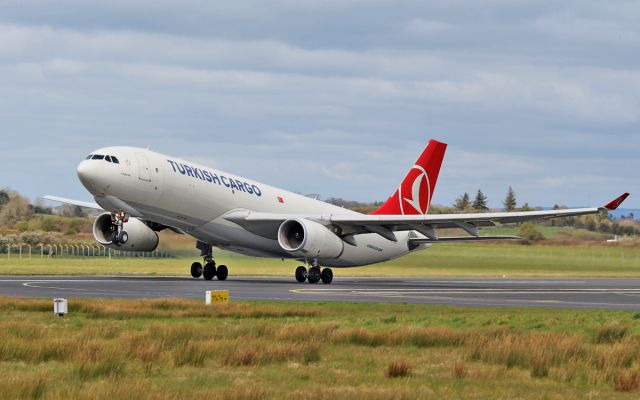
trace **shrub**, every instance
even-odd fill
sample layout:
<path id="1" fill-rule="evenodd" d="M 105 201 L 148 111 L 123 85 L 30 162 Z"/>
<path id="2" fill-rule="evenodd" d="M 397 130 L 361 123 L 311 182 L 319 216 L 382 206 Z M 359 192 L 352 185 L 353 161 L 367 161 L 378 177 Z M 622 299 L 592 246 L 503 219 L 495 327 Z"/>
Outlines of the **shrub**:
<path id="1" fill-rule="evenodd" d="M 539 241 L 544 239 L 543 234 L 536 230 L 535 226 L 530 223 L 524 223 L 519 230 L 519 235 L 523 238 L 530 241 Z"/>
<path id="2" fill-rule="evenodd" d="M 40 219 L 40 228 L 42 231 L 49 232 L 55 231 L 59 230 L 57 221 L 55 217 L 51 216 L 46 216 Z"/>
<path id="3" fill-rule="evenodd" d="M 16 230 L 20 232 L 24 232 L 28 230 L 29 230 L 29 224 L 28 222 L 23 220 L 24 221 L 18 221 L 15 226 Z"/>

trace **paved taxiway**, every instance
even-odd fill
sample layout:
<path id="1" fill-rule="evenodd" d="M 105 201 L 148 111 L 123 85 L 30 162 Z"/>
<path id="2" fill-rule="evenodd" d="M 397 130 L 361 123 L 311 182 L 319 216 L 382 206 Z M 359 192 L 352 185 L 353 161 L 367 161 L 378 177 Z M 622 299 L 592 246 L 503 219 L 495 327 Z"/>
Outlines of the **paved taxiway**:
<path id="1" fill-rule="evenodd" d="M 231 299 L 256 300 L 356 301 L 479 306 L 573 307 L 607 309 L 640 309 L 640 279 L 545 279 L 485 278 L 351 278 L 337 277 L 331 285 L 315 284 L 298 284 L 291 278 L 261 277 L 231 277 L 225 282 L 197 280 L 186 277 L 107 277 L 13 276 L 0 278 L 0 296 L 57 297 L 148 298 L 170 297 L 189 298 L 204 298 L 205 290 L 229 289 Z"/>

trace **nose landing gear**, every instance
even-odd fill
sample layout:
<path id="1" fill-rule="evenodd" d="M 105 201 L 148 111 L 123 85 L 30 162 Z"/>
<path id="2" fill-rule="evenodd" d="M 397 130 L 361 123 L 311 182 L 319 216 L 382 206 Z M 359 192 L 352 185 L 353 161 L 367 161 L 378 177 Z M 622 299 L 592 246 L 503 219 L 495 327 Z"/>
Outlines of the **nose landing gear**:
<path id="1" fill-rule="evenodd" d="M 212 246 L 203 242 L 198 241 L 196 247 L 201 250 L 201 254 L 205 263 L 204 267 L 200 262 L 194 262 L 191 266 L 191 276 L 196 279 L 202 276 L 206 280 L 212 280 L 215 276 L 221 281 L 227 280 L 228 274 L 228 269 L 226 265 L 221 265 L 217 266 L 213 258 L 212 250 Z"/>
<path id="2" fill-rule="evenodd" d="M 112 223 L 111 228 L 111 239 L 112 243 L 118 246 L 128 243 L 128 236 L 127 232 L 123 230 L 124 223 L 128 222 L 129 218 L 124 211 L 117 211 L 111 214 L 111 219 Z"/>

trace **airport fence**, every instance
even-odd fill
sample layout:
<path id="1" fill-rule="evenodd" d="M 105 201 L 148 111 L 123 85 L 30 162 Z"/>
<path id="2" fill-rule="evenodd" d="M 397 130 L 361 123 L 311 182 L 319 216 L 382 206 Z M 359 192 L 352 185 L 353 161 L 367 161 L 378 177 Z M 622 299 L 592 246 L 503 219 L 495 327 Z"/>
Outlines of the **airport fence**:
<path id="1" fill-rule="evenodd" d="M 117 258 L 175 258 L 175 255 L 164 251 L 143 252 L 137 251 L 122 251 L 108 248 L 98 244 L 40 244 L 34 245 L 23 243 L 14 244 L 0 245 L 0 255 L 8 259 L 12 259 L 53 258 L 73 258 L 88 257 Z"/>

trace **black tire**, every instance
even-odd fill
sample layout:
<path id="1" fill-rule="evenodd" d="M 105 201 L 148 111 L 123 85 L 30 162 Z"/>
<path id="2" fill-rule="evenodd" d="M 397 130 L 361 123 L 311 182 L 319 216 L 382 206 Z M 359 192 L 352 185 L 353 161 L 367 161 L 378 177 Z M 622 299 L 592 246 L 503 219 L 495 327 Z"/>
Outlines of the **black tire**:
<path id="1" fill-rule="evenodd" d="M 226 265 L 221 265 L 217 267 L 216 275 L 218 279 L 218 280 L 223 281 L 227 279 L 228 275 L 228 269 Z"/>
<path id="2" fill-rule="evenodd" d="M 202 274 L 205 280 L 212 280 L 216 275 L 216 267 L 215 263 L 211 262 L 208 262 L 203 268 L 203 272 Z"/>
<path id="3" fill-rule="evenodd" d="M 198 262 L 194 262 L 191 266 L 191 274 L 193 278 L 198 278 L 202 275 L 203 269 L 202 264 Z"/>
<path id="4" fill-rule="evenodd" d="M 122 231 L 118 236 L 118 242 L 121 244 L 126 244 L 128 240 L 128 235 L 126 231 Z"/>
<path id="5" fill-rule="evenodd" d="M 116 231 L 112 231 L 110 235 L 111 241 L 113 244 L 118 245 L 119 244 L 118 237 L 118 232 Z"/>
<path id="6" fill-rule="evenodd" d="M 297 281 L 297 282 L 302 283 L 306 281 L 308 274 L 307 269 L 303 266 L 298 266 L 295 271 L 295 277 Z"/>
<path id="7" fill-rule="evenodd" d="M 321 277 L 321 272 L 319 267 L 313 267 L 308 270 L 308 275 L 307 279 L 310 284 L 314 284 L 320 281 Z"/>
<path id="8" fill-rule="evenodd" d="M 333 278 L 333 273 L 331 269 L 329 268 L 324 268 L 321 273 L 321 279 L 324 284 L 329 284 L 332 282 Z"/>

